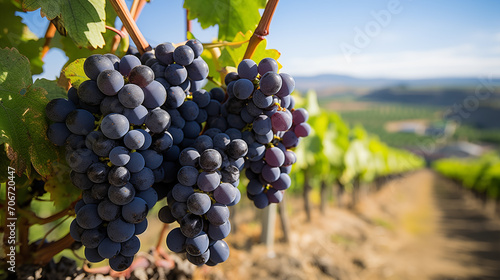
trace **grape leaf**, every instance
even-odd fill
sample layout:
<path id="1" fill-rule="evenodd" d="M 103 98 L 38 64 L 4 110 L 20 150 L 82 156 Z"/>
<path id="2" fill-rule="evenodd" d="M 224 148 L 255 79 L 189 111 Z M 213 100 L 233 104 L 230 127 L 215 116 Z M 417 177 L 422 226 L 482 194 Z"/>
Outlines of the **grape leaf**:
<path id="1" fill-rule="evenodd" d="M 32 85 L 29 62 L 26 57 L 22 56 L 16 49 L 0 49 L 0 141 L 8 144 L 7 154 L 12 163 L 12 167 L 16 168 L 16 173 L 20 175 L 25 172 L 30 175 L 31 165 L 41 176 L 47 176 L 51 171 L 51 163 L 58 160 L 60 154 L 58 149 L 50 143 L 46 135 L 46 131 L 48 127 L 45 114 L 45 107 L 48 102 L 46 90 Z"/>
<path id="2" fill-rule="evenodd" d="M 74 44 L 71 38 L 62 36 L 57 33 L 53 40 L 58 45 L 53 47 L 57 47 L 63 50 L 68 58 L 68 63 L 80 58 L 84 57 L 88 57 L 93 54 L 101 54 L 110 53 L 113 45 L 113 40 L 116 34 L 110 30 L 106 30 L 106 31 L 103 35 L 105 42 L 106 42 L 103 48 L 93 50 L 85 48 L 80 48 Z M 116 13 L 111 5 L 106 5 L 106 25 L 110 26 L 114 26 L 114 22 L 117 17 Z M 120 57 L 124 55 L 128 48 L 129 44 L 128 37 L 126 37 L 121 39 L 120 44 L 115 52 L 116 55 Z"/>
<path id="3" fill-rule="evenodd" d="M 78 88 L 79 85 L 84 81 L 89 80 L 89 78 L 85 75 L 83 67 L 84 61 L 85 63 L 85 58 L 81 58 L 83 59 L 78 59 L 69 64 L 67 67 L 63 69 L 61 73 L 68 79 L 69 79 L 73 87 Z"/>
<path id="4" fill-rule="evenodd" d="M 218 25 L 219 29 L 218 34 L 218 39 L 222 41 L 233 38 L 237 33 L 255 29 L 261 17 L 259 11 L 265 7 L 267 0 L 254 0 L 250 1 L 240 0 L 185 0 L 183 7 L 189 10 L 188 18 L 191 20 L 197 19 L 203 29 L 205 29 L 211 26 Z"/>
<path id="5" fill-rule="evenodd" d="M 50 194 L 50 200 L 54 202 L 54 205 L 57 211 L 64 209 L 70 206 L 72 202 L 78 199 L 81 191 L 72 184 L 69 174 L 71 171 L 70 167 L 65 164 L 61 163 L 53 163 L 53 171 L 45 183 L 44 189 Z"/>
<path id="6" fill-rule="evenodd" d="M 105 11 L 105 0 L 22 0 L 22 6 L 25 11 L 33 11 L 41 8 L 41 14 L 51 20 L 57 17 L 59 22 L 63 25 L 69 35 L 77 45 L 83 47 L 102 48 L 105 43 L 102 33 L 106 32 L 105 25 L 106 14 Z"/>
<path id="7" fill-rule="evenodd" d="M 0 90 L 13 92 L 20 93 L 22 89 L 26 88 L 32 84 L 32 79 L 30 71 L 30 65 L 29 61 L 26 57 L 21 55 L 18 51 L 19 50 L 6 48 L 4 49 L 0 49 Z"/>
<path id="8" fill-rule="evenodd" d="M 227 46 L 222 50 L 221 55 L 219 60 L 222 67 L 229 66 L 237 66 L 243 59 L 248 43 L 246 43 L 236 46 Z M 266 49 L 267 42 L 264 38 L 257 47 L 254 54 L 251 59 L 257 63 L 264 58 L 269 57 L 277 60 L 281 54 L 277 50 L 273 49 Z M 253 32 L 249 30 L 244 34 L 240 32 L 234 37 L 233 42 L 240 42 L 249 40 L 253 33 Z"/>
<path id="9" fill-rule="evenodd" d="M 28 57 L 31 63 L 31 69 L 32 73 L 37 74 L 41 73 L 43 70 L 43 62 L 40 55 L 42 50 L 43 40 L 39 40 L 35 34 L 31 32 L 27 26 L 22 23 L 22 18 L 14 13 L 21 11 L 11 0 L 0 0 L 1 7 L 0 12 L 0 26 L 2 27 L 0 30 L 0 48 L 9 47 L 14 47 L 18 49 L 20 53 Z"/>
<path id="10" fill-rule="evenodd" d="M 44 79 L 37 79 L 34 83 L 33 87 L 39 87 L 44 88 L 47 92 L 47 96 L 48 100 L 50 100 L 58 98 L 66 98 L 67 100 L 67 92 L 65 89 L 58 85 L 56 81 Z"/>

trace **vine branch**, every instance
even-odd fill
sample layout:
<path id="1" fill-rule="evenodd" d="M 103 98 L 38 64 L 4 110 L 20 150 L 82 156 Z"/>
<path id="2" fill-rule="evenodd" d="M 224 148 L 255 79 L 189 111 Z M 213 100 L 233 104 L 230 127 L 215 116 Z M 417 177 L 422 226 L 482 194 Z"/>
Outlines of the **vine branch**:
<path id="1" fill-rule="evenodd" d="M 41 59 L 43 59 L 49 50 L 51 41 L 55 35 L 56 31 L 56 29 L 55 25 L 51 22 L 49 22 L 49 25 L 46 31 L 45 36 L 45 41 L 42 50 L 41 55 Z"/>
<path id="2" fill-rule="evenodd" d="M 130 13 L 136 22 L 143 8 L 147 1 L 145 0 L 134 0 L 130 9 Z M 115 53 L 118 48 L 119 45 L 121 40 L 126 37 L 122 37 L 119 35 L 115 35 L 113 38 L 111 45 L 111 53 Z M 125 25 L 123 25 L 121 29 L 121 32 L 127 36 L 128 34 L 126 30 Z"/>
<path id="3" fill-rule="evenodd" d="M 264 12 L 255 31 L 250 39 L 246 50 L 243 59 L 248 59 L 252 57 L 256 49 L 260 42 L 264 40 L 264 37 L 269 34 L 269 29 L 271 21 L 277 6 L 279 0 L 269 0 L 266 5 Z"/>
<path id="4" fill-rule="evenodd" d="M 75 241 L 68 232 L 68 234 L 57 241 L 44 244 L 43 248 L 33 253 L 32 255 L 34 263 L 44 265 L 48 263 L 53 257 L 63 250 L 69 248 Z"/>
<path id="5" fill-rule="evenodd" d="M 186 40 L 188 39 L 187 36 L 190 31 L 191 33 L 192 28 L 191 21 L 189 19 L 189 9 L 186 9 Z"/>
<path id="6" fill-rule="evenodd" d="M 139 52 L 142 54 L 152 49 L 151 47 L 142 34 L 139 29 L 136 23 L 123 0 L 109 0 L 113 6 L 114 10 L 115 10 L 126 29 L 129 34 L 136 45 Z"/>

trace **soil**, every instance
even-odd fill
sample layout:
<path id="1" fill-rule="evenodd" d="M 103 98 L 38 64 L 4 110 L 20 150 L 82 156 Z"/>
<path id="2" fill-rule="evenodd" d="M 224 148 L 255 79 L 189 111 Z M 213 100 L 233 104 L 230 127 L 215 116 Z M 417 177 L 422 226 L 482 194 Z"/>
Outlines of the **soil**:
<path id="1" fill-rule="evenodd" d="M 353 212 L 329 206 L 323 215 L 318 211 L 313 212 L 312 221 L 307 222 L 302 206 L 302 201 L 288 200 L 288 214 L 291 225 L 290 243 L 277 242 L 272 253 L 262 245 L 248 245 L 259 240 L 260 228 L 258 224 L 241 227 L 227 239 L 231 249 L 231 257 L 227 262 L 216 267 L 197 268 L 194 279 L 288 279 L 430 279 L 435 280 L 500 279 L 500 222 L 498 218 L 490 216 L 486 210 L 457 185 L 426 169 L 389 182 L 380 191 L 365 196 Z M 276 237 L 278 241 L 283 237 L 278 221 L 276 231 Z"/>

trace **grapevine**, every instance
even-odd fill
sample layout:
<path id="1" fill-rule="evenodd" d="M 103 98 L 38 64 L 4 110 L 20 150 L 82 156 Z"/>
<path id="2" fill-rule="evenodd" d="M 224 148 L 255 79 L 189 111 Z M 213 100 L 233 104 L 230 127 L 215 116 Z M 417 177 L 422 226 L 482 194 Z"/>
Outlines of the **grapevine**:
<path id="1" fill-rule="evenodd" d="M 308 139 L 322 137 L 313 127 L 318 118 L 301 96 L 294 94 L 295 82 L 292 76 L 280 70 L 279 52 L 265 48 L 265 41 L 278 0 L 249 4 L 253 13 L 251 29 L 235 24 L 236 32 L 219 33 L 217 42 L 202 43 L 191 34 L 190 17 L 204 21 L 199 8 L 203 1 L 186 1 L 187 40 L 183 42 L 166 42 L 153 46 L 148 43 L 135 22 L 147 1 L 134 0 L 129 12 L 124 0 L 82 1 L 83 9 L 96 9 L 94 15 L 71 13 L 50 1 L 40 4 L 22 1 L 12 7 L 25 11 L 38 10 L 51 21 L 43 38 L 39 39 L 39 51 L 37 58 L 27 57 L 14 48 L 2 49 L 1 69 L 10 74 L 2 76 L 0 86 L 2 160 L 15 167 L 21 191 L 17 212 L 19 228 L 18 245 L 20 264 L 44 265 L 64 249 L 76 250 L 82 246 L 85 260 L 91 263 L 108 262 L 111 269 L 125 274 L 132 269 L 141 245 L 140 235 L 148 230 L 148 216 L 155 205 L 160 204 L 158 218 L 164 225 L 155 254 L 160 256 L 164 246 L 173 252 L 183 254 L 192 264 L 214 266 L 230 259 L 230 245 L 223 240 L 231 233 L 231 207 L 248 198 L 258 210 L 283 201 L 285 190 L 303 184 L 294 174 L 305 169 L 301 150 L 311 145 Z M 37 59 L 45 57 L 59 39 L 70 58 L 57 81 L 38 80 L 33 83 L 31 74 L 39 73 Z M 29 205 L 49 201 L 55 207 L 49 216 L 40 216 Z M 37 241 L 29 240 L 32 225 L 47 225 L 47 229 Z M 67 21 L 69 17 L 93 30 L 84 34 Z M 122 29 L 111 26 L 117 16 L 123 24 Z M 59 230 L 65 233 L 55 241 L 50 235 Z M 128 45 L 129 35 L 137 48 Z M 92 272 L 85 262 L 84 269 Z M 258 10 L 265 7 L 261 17 Z"/>

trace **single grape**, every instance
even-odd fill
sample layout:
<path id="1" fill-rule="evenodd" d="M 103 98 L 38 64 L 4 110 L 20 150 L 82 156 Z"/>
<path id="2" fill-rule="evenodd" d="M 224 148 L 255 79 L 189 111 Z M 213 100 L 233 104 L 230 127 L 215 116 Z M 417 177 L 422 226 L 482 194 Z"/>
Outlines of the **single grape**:
<path id="1" fill-rule="evenodd" d="M 141 88 L 145 87 L 155 79 L 153 70 L 149 67 L 145 65 L 140 65 L 135 67 L 130 71 L 129 78 L 130 83 L 135 84 L 141 87 Z"/>
<path id="2" fill-rule="evenodd" d="M 193 256 L 199 256 L 207 250 L 209 246 L 209 238 L 207 234 L 202 232 L 202 233 L 192 238 L 187 238 L 185 242 L 185 249 L 187 253 Z"/>
<path id="3" fill-rule="evenodd" d="M 108 238 L 106 238 L 99 244 L 98 249 L 98 251 L 99 255 L 105 258 L 111 258 L 119 254 L 121 249 L 121 244 L 117 242 L 115 242 Z"/>
<path id="4" fill-rule="evenodd" d="M 101 126 L 101 130 L 105 136 L 111 139 L 119 139 L 123 137 L 128 132 L 129 128 L 129 122 L 127 118 L 123 115 L 119 114 L 109 114 L 102 119 Z"/>
<path id="5" fill-rule="evenodd" d="M 144 98 L 143 104 L 146 108 L 151 109 L 162 106 L 165 102 L 166 101 L 167 93 L 164 86 L 159 82 L 155 80 L 150 83 L 150 84 L 143 88 Z"/>
<path id="6" fill-rule="evenodd" d="M 266 72 L 261 78 L 259 84 L 261 92 L 266 95 L 269 96 L 276 94 L 281 88 L 282 86 L 282 79 L 280 75 L 275 72 Z"/>
<path id="7" fill-rule="evenodd" d="M 125 108 L 123 112 L 123 114 L 128 120 L 131 126 L 132 125 L 140 125 L 144 124 L 144 122 L 148 113 L 148 112 L 147 108 L 141 105 L 140 105 L 135 108 L 131 109 L 129 108 Z"/>
<path id="8" fill-rule="evenodd" d="M 117 255 L 113 257 L 114 258 L 109 259 L 109 265 L 111 268 L 112 269 L 116 271 L 123 271 L 130 267 L 133 261 L 133 257 L 127 257 L 120 254 Z"/>
<path id="9" fill-rule="evenodd" d="M 278 63 L 272 58 L 265 58 L 261 60 L 258 65 L 258 73 L 262 76 L 269 71 L 277 73 L 279 68 L 278 65 Z"/>
<path id="10" fill-rule="evenodd" d="M 253 60 L 249 59 L 245 59 L 239 63 L 238 68 L 238 76 L 244 79 L 253 80 L 257 77 L 258 73 L 258 67 L 256 63 Z"/>
<path id="11" fill-rule="evenodd" d="M 299 124 L 307 121 L 309 116 L 308 111 L 302 108 L 297 108 L 299 109 L 295 109 L 292 113 L 293 119 L 293 123 L 295 124 Z"/>
<path id="12" fill-rule="evenodd" d="M 137 254 L 140 248 L 140 241 L 138 237 L 134 236 L 131 236 L 133 237 L 126 241 L 121 243 L 121 249 L 120 254 L 127 257 L 132 257 L 136 254 Z"/>
<path id="13" fill-rule="evenodd" d="M 112 164 L 119 166 L 124 166 L 128 163 L 130 159 L 129 150 L 126 148 L 122 146 L 118 146 L 118 147 L 113 148 L 109 154 L 109 157 Z"/>
<path id="14" fill-rule="evenodd" d="M 222 157 L 220 153 L 216 150 L 212 149 L 206 149 L 200 156 L 200 161 L 199 159 L 200 167 L 206 171 L 213 171 L 221 167 L 222 163 Z"/>
<path id="15" fill-rule="evenodd" d="M 210 255 L 209 260 L 216 264 L 224 262 L 228 259 L 229 255 L 229 248 L 227 243 L 223 240 L 217 240 L 216 242 L 211 245 L 209 249 L 210 251 Z"/>
<path id="16" fill-rule="evenodd" d="M 52 123 L 47 130 L 47 136 L 48 138 L 54 145 L 59 146 L 63 146 L 66 142 L 69 136 L 73 135 L 75 134 L 71 134 L 71 132 L 64 123 Z"/>
<path id="17" fill-rule="evenodd" d="M 197 179 L 197 184 L 200 189 L 206 192 L 210 192 L 215 190 L 219 185 L 221 180 L 219 174 L 215 172 L 207 172 L 203 171 L 205 172 L 200 173 Z"/>
<path id="18" fill-rule="evenodd" d="M 114 220 L 118 218 L 121 212 L 121 210 L 120 206 L 115 204 L 109 200 L 107 199 L 106 199 L 101 201 L 98 205 L 97 209 L 99 217 L 104 221 L 110 221 Z M 108 192 L 109 194 L 109 190 L 108 188 Z"/>
<path id="19" fill-rule="evenodd" d="M 265 115 L 258 115 L 260 116 L 256 117 L 253 123 L 253 130 L 256 134 L 261 135 L 265 135 L 270 131 L 272 131 L 272 123 L 271 118 L 270 118 Z"/>
<path id="20" fill-rule="evenodd" d="M 106 56 L 98 54 L 94 54 L 85 59 L 83 67 L 84 71 L 87 76 L 88 77 L 93 80 L 97 80 L 99 74 L 105 70 L 114 70 L 114 66 L 112 61 L 107 58 Z"/>
<path id="21" fill-rule="evenodd" d="M 124 76 L 126 77 L 129 75 L 131 70 L 135 67 L 141 65 L 141 61 L 136 56 L 132 55 L 124 55 L 120 61 L 119 68 L 120 73 Z"/>
<path id="22" fill-rule="evenodd" d="M 97 162 L 90 165 L 87 171 L 87 175 L 90 180 L 95 183 L 102 183 L 106 181 L 107 181 L 108 170 L 109 172 L 108 166 L 101 162 Z"/>
<path id="23" fill-rule="evenodd" d="M 144 168 L 145 164 L 145 161 L 142 155 L 138 152 L 132 152 L 134 153 L 130 153 L 130 159 L 128 163 L 125 166 L 130 172 L 135 173 L 140 171 Z"/>
<path id="24" fill-rule="evenodd" d="M 207 77 L 209 73 L 209 68 L 207 63 L 200 57 L 198 57 L 193 60 L 191 64 L 186 66 L 185 67 L 187 71 L 189 78 L 194 81 L 201 81 Z"/>
<path id="25" fill-rule="evenodd" d="M 104 258 L 99 255 L 98 250 L 99 249 L 93 248 L 85 248 L 84 253 L 86 259 L 90 262 L 95 263 L 100 262 L 104 260 Z"/>
<path id="26" fill-rule="evenodd" d="M 181 218 L 179 222 L 180 226 L 180 230 L 185 237 L 192 238 L 196 236 L 202 232 L 203 226 L 203 221 L 202 217 L 194 214 L 186 214 L 185 216 Z"/>
<path id="27" fill-rule="evenodd" d="M 118 93 L 118 98 L 120 102 L 124 107 L 132 109 L 137 107 L 143 103 L 145 97 L 144 92 L 142 88 L 134 84 L 128 84 L 122 87 L 121 89 Z"/>
<path id="28" fill-rule="evenodd" d="M 226 205 L 218 203 L 214 203 L 207 213 L 207 218 L 210 223 L 211 224 L 219 226 L 227 222 L 229 218 L 230 214 L 229 209 Z"/>
<path id="29" fill-rule="evenodd" d="M 170 115 L 164 110 L 160 108 L 156 108 L 156 109 L 151 110 L 148 114 L 145 121 L 146 126 L 154 133 L 161 133 L 165 131 L 165 130 L 169 128 L 171 121 Z"/>
<path id="30" fill-rule="evenodd" d="M 164 75 L 164 77 L 169 84 L 175 86 L 181 85 L 187 78 L 188 77 L 188 73 L 185 67 L 181 65 L 177 64 L 170 64 L 170 65 L 166 67 Z"/>
<path id="31" fill-rule="evenodd" d="M 176 253 L 180 253 L 185 251 L 185 246 L 184 246 L 186 239 L 186 238 L 182 233 L 180 228 L 173 228 L 175 229 L 171 230 L 167 236 L 166 241 L 167 247 L 172 251 Z"/>
<path id="32" fill-rule="evenodd" d="M 193 50 L 195 57 L 196 58 L 200 56 L 202 54 L 203 50 L 203 46 L 201 42 L 199 40 L 195 39 L 191 39 L 186 42 L 186 46 L 188 46 Z"/>
<path id="33" fill-rule="evenodd" d="M 71 112 L 76 109 L 76 107 L 74 103 L 69 100 L 62 98 L 55 98 L 57 99 L 53 99 L 46 105 L 45 110 L 47 116 L 51 121 L 58 122 L 65 122 L 67 115 Z"/>
<path id="34" fill-rule="evenodd" d="M 129 223 L 120 218 L 109 222 L 109 223 L 107 227 L 107 232 L 108 236 L 112 241 L 117 242 L 124 242 L 128 240 L 133 236 L 135 232 L 135 228 L 134 224 Z"/>
<path id="35" fill-rule="evenodd" d="M 124 86 L 124 80 L 122 75 L 117 71 L 113 69 L 114 70 L 105 70 L 99 74 L 98 78 L 97 79 L 97 85 L 100 91 L 104 94 L 108 96 L 112 96 L 117 94 L 120 89 Z"/>
<path id="36" fill-rule="evenodd" d="M 81 242 L 86 248 L 90 248 L 93 249 L 98 247 L 100 243 L 104 240 L 106 236 L 104 232 L 103 232 L 101 228 L 96 228 L 92 229 L 86 229 L 81 235 Z"/>
<path id="37" fill-rule="evenodd" d="M 79 226 L 85 229 L 91 229 L 95 228 L 101 224 L 103 220 L 99 217 L 96 204 L 88 204 L 84 206 L 78 211 L 76 218 L 77 221 Z"/>
<path id="38" fill-rule="evenodd" d="M 71 132 L 78 135 L 86 135 L 93 131 L 95 119 L 93 115 L 88 111 L 81 109 L 77 109 L 68 114 L 66 121 L 66 125 Z"/>
<path id="39" fill-rule="evenodd" d="M 173 57 L 173 53 L 175 49 L 175 48 L 172 43 L 166 42 L 168 43 L 163 43 L 158 45 L 155 49 L 155 54 L 157 59 L 166 65 L 172 64 L 174 62 Z"/>
<path id="40" fill-rule="evenodd" d="M 183 166 L 188 166 L 197 167 L 198 165 L 200 154 L 196 149 L 192 148 L 187 148 L 183 150 L 182 150 L 180 154 L 179 155 L 179 163 Z"/>
<path id="41" fill-rule="evenodd" d="M 132 201 L 135 195 L 135 189 L 133 185 L 129 183 L 125 184 L 125 185 L 120 187 L 111 185 L 108 190 L 108 197 L 111 202 L 117 205 L 124 205 Z"/>
<path id="42" fill-rule="evenodd" d="M 83 82 L 82 82 L 78 88 L 78 96 L 82 102 L 88 105 L 94 106 L 98 106 L 101 102 L 106 96 L 102 93 L 98 87 L 97 82 L 93 80 L 87 80 Z M 81 106 L 83 104 L 80 104 L 80 108 Z"/>
<path id="43" fill-rule="evenodd" d="M 281 76 L 282 80 L 282 85 L 281 89 L 275 94 L 279 97 L 284 97 L 290 95 L 293 91 L 295 87 L 295 82 L 292 76 L 286 73 L 280 73 L 279 75 Z"/>
<path id="44" fill-rule="evenodd" d="M 183 103 L 186 96 L 185 92 L 184 91 L 181 87 L 177 86 L 173 86 L 167 89 L 167 98 L 166 103 L 165 103 L 168 108 L 174 109 L 180 107 Z"/>
<path id="45" fill-rule="evenodd" d="M 191 64 L 193 61 L 195 56 L 194 52 L 192 48 L 186 45 L 181 45 L 174 50 L 173 57 L 174 61 L 179 64 L 185 66 Z"/>
<path id="46" fill-rule="evenodd" d="M 127 204 L 122 206 L 122 211 L 121 213 L 124 220 L 129 223 L 136 224 L 141 222 L 146 218 L 148 211 L 148 207 L 146 203 L 143 199 L 136 197 L 134 197 L 132 201 Z"/>

